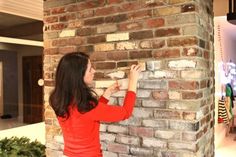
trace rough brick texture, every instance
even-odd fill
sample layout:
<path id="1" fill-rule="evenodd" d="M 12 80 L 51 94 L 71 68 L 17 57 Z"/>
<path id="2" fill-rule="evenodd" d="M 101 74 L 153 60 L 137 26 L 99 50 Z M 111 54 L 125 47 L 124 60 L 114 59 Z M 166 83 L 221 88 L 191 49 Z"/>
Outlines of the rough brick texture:
<path id="1" fill-rule="evenodd" d="M 96 68 L 95 83 L 98 95 L 102 94 L 105 88 L 115 81 L 107 76 L 117 69 L 126 72 L 120 81 L 123 85 L 120 92 L 113 95 L 110 103 L 122 105 L 127 85 L 128 69 L 131 64 L 141 63 L 144 67 L 139 80 L 136 105 L 132 117 L 122 122 L 102 125 L 100 129 L 101 135 L 101 143 L 104 157 L 136 157 L 140 156 L 151 157 L 213 157 L 214 153 L 214 122 L 213 103 L 214 98 L 212 93 L 214 89 L 213 72 L 213 15 L 212 0 L 85 0 L 44 0 L 44 77 L 45 83 L 44 92 L 47 151 L 47 156 L 52 157 L 62 156 L 63 146 L 63 139 L 61 135 L 61 130 L 48 101 L 49 94 L 53 87 L 56 67 L 61 56 L 72 51 L 83 51 L 91 55 L 92 64 Z"/>

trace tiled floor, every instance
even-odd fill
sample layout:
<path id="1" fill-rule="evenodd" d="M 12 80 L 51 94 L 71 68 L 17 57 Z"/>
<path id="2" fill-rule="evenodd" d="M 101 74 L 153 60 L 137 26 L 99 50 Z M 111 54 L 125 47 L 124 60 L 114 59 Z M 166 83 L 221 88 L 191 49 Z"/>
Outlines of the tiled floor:
<path id="1" fill-rule="evenodd" d="M 27 125 L 21 122 L 19 122 L 17 118 L 3 119 L 0 118 L 0 130 L 3 130 L 17 127 Z"/>
<path id="2" fill-rule="evenodd" d="M 233 140 L 236 138 L 236 134 L 229 134 L 229 136 L 225 137 L 225 138 L 218 148 L 215 151 L 215 157 L 235 157 L 236 155 L 236 141 Z"/>

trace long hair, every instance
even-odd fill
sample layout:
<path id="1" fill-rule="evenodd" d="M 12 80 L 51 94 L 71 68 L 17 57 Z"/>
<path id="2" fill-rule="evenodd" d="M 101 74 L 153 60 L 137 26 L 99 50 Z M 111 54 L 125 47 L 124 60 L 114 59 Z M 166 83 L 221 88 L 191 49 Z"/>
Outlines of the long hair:
<path id="1" fill-rule="evenodd" d="M 75 52 L 64 55 L 59 62 L 56 73 L 55 80 L 55 87 L 50 96 L 49 99 L 50 104 L 55 112 L 57 116 L 64 117 L 68 118 L 70 116 L 69 111 L 69 106 L 72 105 L 72 107 L 76 106 L 78 111 L 81 113 L 85 113 L 91 110 L 95 107 L 96 107 L 98 102 L 96 96 L 95 92 L 89 87 L 85 84 L 84 79 L 83 80 L 86 71 L 89 58 L 89 56 L 81 52 Z"/>

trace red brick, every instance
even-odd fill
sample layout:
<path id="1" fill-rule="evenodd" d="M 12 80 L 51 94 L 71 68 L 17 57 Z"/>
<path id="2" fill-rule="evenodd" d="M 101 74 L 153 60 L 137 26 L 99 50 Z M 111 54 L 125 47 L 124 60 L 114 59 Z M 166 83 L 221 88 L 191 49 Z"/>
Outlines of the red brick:
<path id="1" fill-rule="evenodd" d="M 169 28 L 167 29 L 159 29 L 155 31 L 155 35 L 156 37 L 160 37 L 171 36 L 180 35 L 180 28 Z"/>
<path id="2" fill-rule="evenodd" d="M 107 58 L 107 52 L 93 52 L 90 56 L 90 60 L 93 61 L 105 61 Z"/>
<path id="3" fill-rule="evenodd" d="M 106 0 L 95 0 L 97 1 L 93 0 L 85 0 L 87 1 L 78 4 L 78 10 L 83 10 L 99 7 L 101 7 L 105 5 Z"/>
<path id="4" fill-rule="evenodd" d="M 102 8 L 100 8 L 95 11 L 95 15 L 97 16 L 106 15 L 113 14 L 118 12 L 118 8 L 114 6 L 110 6 L 112 7 Z"/>
<path id="5" fill-rule="evenodd" d="M 94 11 L 92 10 L 85 10 L 77 12 L 77 17 L 80 18 L 87 18 L 95 16 L 94 15 Z"/>
<path id="6" fill-rule="evenodd" d="M 123 0 L 107 0 L 107 3 L 110 4 L 117 4 L 123 2 Z"/>
<path id="7" fill-rule="evenodd" d="M 138 127 L 130 126 L 129 129 L 129 134 L 133 136 L 146 137 L 152 137 L 154 136 L 154 132 L 153 128 L 142 127 Z"/>
<path id="8" fill-rule="evenodd" d="M 165 40 L 152 40 L 152 47 L 156 49 L 157 49 L 161 48 L 165 46 Z"/>
<path id="9" fill-rule="evenodd" d="M 96 18 L 88 19 L 84 21 L 84 25 L 98 25 L 104 23 L 104 18 L 102 17 L 98 17 Z"/>
<path id="10" fill-rule="evenodd" d="M 102 63 L 94 63 L 95 68 L 98 69 L 102 69 L 100 70 L 105 69 L 115 69 L 116 67 L 116 63 L 114 62 L 104 62 Z"/>
<path id="11" fill-rule="evenodd" d="M 93 52 L 94 51 L 94 47 L 92 45 L 88 45 L 86 46 L 79 46 L 78 49 L 79 51 L 84 52 Z"/>
<path id="12" fill-rule="evenodd" d="M 128 19 L 126 14 L 118 14 L 120 15 L 116 15 L 105 17 L 105 22 L 108 23 L 117 23 L 125 21 Z"/>
<path id="13" fill-rule="evenodd" d="M 96 32 L 96 28 L 79 28 L 77 31 L 77 35 L 79 36 L 83 36 L 94 35 Z"/>
<path id="14" fill-rule="evenodd" d="M 182 99 L 197 99 L 202 98 L 203 94 L 202 92 L 196 93 L 198 92 L 182 92 Z"/>
<path id="15" fill-rule="evenodd" d="M 158 118 L 165 119 L 181 119 L 182 116 L 181 112 L 176 111 L 162 110 L 155 110 L 154 113 L 154 117 L 160 119 Z"/>
<path id="16" fill-rule="evenodd" d="M 127 153 L 125 154 L 129 153 L 129 146 L 121 144 L 110 143 L 109 142 L 107 146 L 108 150 L 108 151 L 120 153 Z"/>
<path id="17" fill-rule="evenodd" d="M 166 91 L 153 91 L 152 93 L 152 97 L 157 100 L 164 100 L 168 99 L 169 95 L 168 97 L 168 92 Z"/>
<path id="18" fill-rule="evenodd" d="M 104 35 L 99 35 L 101 36 L 96 36 L 88 37 L 87 39 L 87 43 L 92 44 L 104 42 L 106 41 L 106 36 Z"/>
<path id="19" fill-rule="evenodd" d="M 51 30 L 61 30 L 67 27 L 67 24 L 59 23 L 60 24 L 55 24 L 51 25 Z"/>
<path id="20" fill-rule="evenodd" d="M 131 20 L 138 19 L 143 19 L 148 17 L 152 17 L 152 10 L 140 10 L 142 11 L 138 11 L 131 13 L 128 14 L 128 18 Z"/>
<path id="21" fill-rule="evenodd" d="M 79 9 L 78 5 L 74 4 L 76 5 L 69 5 L 66 9 L 67 12 L 74 12 L 79 11 Z"/>
<path id="22" fill-rule="evenodd" d="M 133 30 L 131 31 L 135 30 L 139 30 L 143 28 L 141 27 L 143 27 L 141 23 L 137 22 L 131 22 L 127 23 L 123 23 L 119 24 L 119 30 L 122 31 Z"/>
<path id="23" fill-rule="evenodd" d="M 71 20 L 75 20 L 76 18 L 76 16 L 73 12 L 72 14 L 68 14 L 60 16 L 59 19 L 60 22 L 63 22 Z"/>
<path id="24" fill-rule="evenodd" d="M 48 49 L 44 49 L 44 54 L 49 55 L 53 55 L 58 54 L 58 48 L 46 48 Z"/>
<path id="25" fill-rule="evenodd" d="M 67 39 L 56 39 L 58 40 L 53 40 L 52 42 L 52 46 L 58 47 L 59 46 L 66 46 L 67 44 Z"/>
<path id="26" fill-rule="evenodd" d="M 152 51 L 132 51 L 128 54 L 130 54 L 130 59 L 134 59 L 147 58 L 152 58 Z"/>
<path id="27" fill-rule="evenodd" d="M 155 7 L 162 6 L 166 3 L 162 1 L 149 1 L 149 3 L 144 6 L 147 7 Z"/>
<path id="28" fill-rule="evenodd" d="M 59 7 L 57 8 L 53 8 L 51 11 L 52 14 L 60 14 L 65 13 L 65 7 Z"/>
<path id="29" fill-rule="evenodd" d="M 117 63 L 117 67 L 128 67 L 132 65 L 132 64 L 136 64 L 139 62 L 135 61 L 122 61 Z"/>
<path id="30" fill-rule="evenodd" d="M 169 49 L 165 50 L 160 50 L 154 51 L 153 56 L 153 57 L 158 58 L 173 58 L 180 57 L 180 50 L 178 49 Z"/>
<path id="31" fill-rule="evenodd" d="M 123 4 L 122 4 L 120 8 L 121 10 L 119 11 L 124 11 L 127 12 L 125 11 L 136 10 L 141 9 L 143 7 L 140 3 L 139 1 L 133 1 L 135 2 L 131 2 Z"/>
<path id="32" fill-rule="evenodd" d="M 203 89 L 201 88 L 206 88 L 207 86 L 207 80 L 204 80 L 200 81 L 200 88 Z"/>
<path id="33" fill-rule="evenodd" d="M 109 52 L 107 55 L 107 59 L 110 60 L 121 60 L 128 59 L 128 52 L 125 51 L 121 52 L 123 51 L 119 51 L 117 52 Z"/>
<path id="34" fill-rule="evenodd" d="M 131 32 L 130 33 L 130 39 L 141 39 L 152 38 L 153 37 L 153 33 L 152 30 L 145 30 L 145 31 Z"/>
<path id="35" fill-rule="evenodd" d="M 53 23 L 58 22 L 58 16 L 49 16 L 51 17 L 46 17 L 44 18 L 44 22 L 49 23 Z"/>
<path id="36" fill-rule="evenodd" d="M 166 42 L 169 44 L 167 45 L 171 47 L 172 46 L 185 46 L 198 45 L 198 39 L 195 37 L 189 37 L 185 38 L 180 38 L 170 39 Z"/>
<path id="37" fill-rule="evenodd" d="M 189 90 L 194 90 L 199 89 L 199 82 L 197 81 L 169 81 L 169 89 L 175 89 L 180 90 L 178 89 Z"/>
<path id="38" fill-rule="evenodd" d="M 184 48 L 182 55 L 185 56 L 196 56 L 201 57 L 202 55 L 202 51 L 197 48 Z M 193 50 L 190 50 L 191 49 Z"/>
<path id="39" fill-rule="evenodd" d="M 49 10 L 44 10 L 43 12 L 44 18 L 46 16 L 50 16 L 51 15 L 51 11 L 48 9 Z"/>
<path id="40" fill-rule="evenodd" d="M 164 26 L 165 22 L 163 18 L 159 18 L 157 19 L 150 19 L 146 21 L 146 24 L 148 28 L 151 28 L 156 27 L 154 28 L 159 27 L 160 27 Z"/>
<path id="41" fill-rule="evenodd" d="M 60 47 L 59 49 L 59 53 L 62 54 L 66 54 L 72 52 L 76 52 L 77 51 L 77 47 L 75 46 L 67 46 L 65 47 Z"/>
<path id="42" fill-rule="evenodd" d="M 211 52 L 205 51 L 204 52 L 204 57 L 205 59 L 209 59 L 210 58 L 210 54 L 209 53 Z"/>

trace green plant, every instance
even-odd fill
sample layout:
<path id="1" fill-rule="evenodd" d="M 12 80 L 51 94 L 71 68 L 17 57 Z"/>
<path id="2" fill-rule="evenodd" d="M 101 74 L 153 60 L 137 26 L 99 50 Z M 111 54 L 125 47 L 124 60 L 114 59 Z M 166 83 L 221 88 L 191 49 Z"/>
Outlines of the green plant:
<path id="1" fill-rule="evenodd" d="M 30 142 L 30 139 L 26 137 L 22 137 L 20 138 L 16 137 L 12 137 L 10 138 L 5 138 L 1 140 L 0 141 L 0 157 L 46 157 L 45 153 L 45 149 L 46 147 L 44 145 L 37 141 Z"/>

